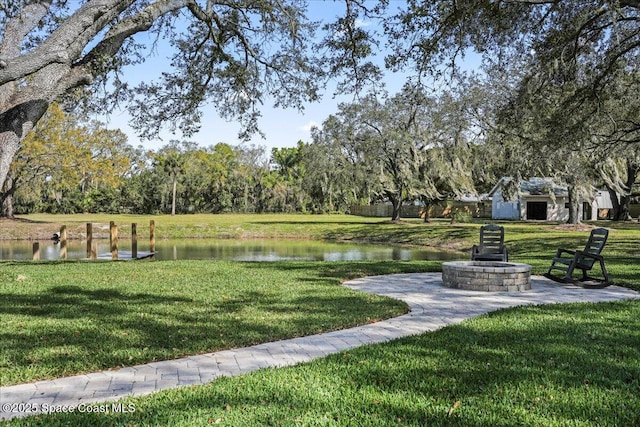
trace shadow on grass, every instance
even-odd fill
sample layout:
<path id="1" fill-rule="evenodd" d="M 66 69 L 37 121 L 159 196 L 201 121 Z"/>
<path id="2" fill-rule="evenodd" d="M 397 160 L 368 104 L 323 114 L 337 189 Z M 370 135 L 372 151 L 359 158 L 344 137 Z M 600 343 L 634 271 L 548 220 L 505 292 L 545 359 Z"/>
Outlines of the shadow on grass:
<path id="1" fill-rule="evenodd" d="M 319 225 L 329 225 L 334 226 L 349 225 L 364 226 L 362 227 L 371 226 L 375 226 L 379 225 L 384 224 L 384 220 L 367 222 L 363 221 L 337 221 L 317 220 L 311 219 L 308 221 L 247 221 L 247 223 L 260 225 L 271 226 L 271 225 L 278 226 L 298 225 L 302 225 L 307 226 L 316 224 Z"/>
<path id="2" fill-rule="evenodd" d="M 511 240 L 508 238 L 505 239 L 505 243 L 509 248 L 510 254 L 526 256 L 530 254 L 547 254 L 550 260 L 555 254 L 558 248 L 563 248 L 572 250 L 579 249 L 583 249 L 587 240 L 582 241 L 572 236 L 541 236 L 538 238 L 527 238 L 524 240 Z"/>
<path id="3" fill-rule="evenodd" d="M 89 290 L 78 286 L 68 285 L 64 286 L 55 286 L 38 295 L 12 294 L 0 294 L 0 313 L 9 314 L 18 314 L 32 316 L 41 316 L 49 318 L 65 318 L 76 319 L 90 315 L 103 316 L 116 316 L 130 311 L 130 306 L 156 304 L 170 304 L 180 302 L 185 303 L 194 302 L 191 298 L 168 297 L 143 293 L 124 293 L 110 288 Z"/>
<path id="4" fill-rule="evenodd" d="M 64 425 L 69 422 L 79 426 L 102 425 L 106 422 L 121 425 L 201 425 L 216 423 L 224 425 L 375 425 L 486 426 L 539 425 L 637 425 L 640 420 L 637 396 L 640 391 L 640 370 L 637 331 L 640 327 L 640 302 L 555 305 L 503 310 L 434 332 L 398 340 L 382 345 L 362 347 L 297 367 L 262 371 L 236 378 L 224 378 L 206 386 L 163 392 L 146 398 L 130 400 L 137 409 L 133 414 L 61 414 L 55 418 L 43 417 L 33 425 Z"/>
<path id="5" fill-rule="evenodd" d="M 447 247 L 448 244 L 475 241 L 479 226 L 470 224 L 464 225 L 433 226 L 428 223 L 403 224 L 391 223 L 377 223 L 362 226 L 357 228 L 338 228 L 324 233 L 323 238 L 327 240 L 334 240 L 339 241 L 346 240 L 379 243 L 406 244 L 433 247 Z"/>
<path id="6" fill-rule="evenodd" d="M 21 218 L 15 217 L 13 218 L 0 218 L 0 223 L 3 222 L 11 222 L 29 224 L 40 224 L 49 223 L 49 222 L 42 220 L 36 220 L 25 218 Z"/>
<path id="7" fill-rule="evenodd" d="M 366 261 L 344 262 L 335 261 L 337 262 L 317 262 L 313 264 L 313 270 L 318 276 L 310 276 L 300 280 L 305 281 L 314 282 L 320 279 L 324 279 L 323 283 L 336 285 L 341 283 L 346 280 L 370 276 L 407 273 L 414 273 L 437 272 L 441 271 L 441 267 L 442 261 Z M 284 271 L 298 271 L 309 270 L 309 262 L 274 262 L 267 265 L 263 263 L 248 263 L 244 264 L 249 268 L 256 269 L 270 269 L 275 268 Z"/>
<path id="8" fill-rule="evenodd" d="M 309 265 L 320 267 L 320 263 L 303 263 L 300 267 L 314 276 L 308 278 L 301 272 L 301 286 L 286 285 L 283 289 L 278 283 L 255 290 L 242 287 L 210 289 L 205 297 L 172 296 L 158 292 L 135 292 L 105 288 L 90 289 L 73 285 L 50 286 L 35 294 L 0 293 L 0 313 L 5 321 L 0 336 L 0 381 L 5 385 L 136 364 L 240 347 L 345 328 L 404 313 L 407 307 L 403 303 L 365 294 L 354 294 L 336 286 L 344 276 L 348 264 L 344 262 L 338 272 L 328 268 L 309 269 Z M 263 268 L 273 272 L 272 264 L 240 263 L 247 268 Z M 295 263 L 281 263 L 282 268 L 296 269 Z"/>

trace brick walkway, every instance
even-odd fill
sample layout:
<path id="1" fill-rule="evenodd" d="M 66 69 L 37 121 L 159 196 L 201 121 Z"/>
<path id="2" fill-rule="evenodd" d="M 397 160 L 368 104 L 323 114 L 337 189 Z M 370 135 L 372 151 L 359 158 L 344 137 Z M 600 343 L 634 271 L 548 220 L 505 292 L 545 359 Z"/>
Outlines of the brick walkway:
<path id="1" fill-rule="evenodd" d="M 355 290 L 388 296 L 404 301 L 411 307 L 408 314 L 392 319 L 351 329 L 263 344 L 250 347 L 213 353 L 89 374 L 0 388 L 1 420 L 31 414 L 27 412 L 11 412 L 11 404 L 21 404 L 19 408 L 41 408 L 45 405 L 69 405 L 73 407 L 83 404 L 111 401 L 127 396 L 148 394 L 160 390 L 188 385 L 208 383 L 222 376 L 232 376 L 267 367 L 279 367 L 297 364 L 362 345 L 380 343 L 405 336 L 432 331 L 447 325 L 502 308 L 522 305 L 579 302 L 597 302 L 640 298 L 640 293 L 614 286 L 599 290 L 589 290 L 578 287 L 558 284 L 537 276 L 533 277 L 531 291 L 510 293 L 466 291 L 442 287 L 440 273 L 423 273 L 371 277 L 349 281 L 344 285 Z"/>

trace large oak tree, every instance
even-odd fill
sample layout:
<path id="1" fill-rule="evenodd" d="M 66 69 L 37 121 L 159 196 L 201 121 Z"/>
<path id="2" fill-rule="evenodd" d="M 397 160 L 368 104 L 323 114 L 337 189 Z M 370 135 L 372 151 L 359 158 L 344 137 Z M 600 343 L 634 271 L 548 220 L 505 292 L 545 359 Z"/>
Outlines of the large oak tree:
<path id="1" fill-rule="evenodd" d="M 463 159 L 468 142 L 465 137 L 466 123 L 458 112 L 455 100 L 443 93 L 438 99 L 428 95 L 426 89 L 420 85 L 407 84 L 399 94 L 379 97 L 371 95 L 351 104 L 341 104 L 339 113 L 331 116 L 323 123 L 323 131 L 314 135 L 325 141 L 333 140 L 339 144 L 344 155 L 355 159 L 353 167 L 366 171 L 366 178 L 377 197 L 390 202 L 392 206 L 392 220 L 400 219 L 403 202 L 421 199 L 427 204 L 457 194 L 474 191 L 468 171 Z"/>
<path id="2" fill-rule="evenodd" d="M 572 135 L 575 128 L 584 130 L 585 124 L 595 113 L 604 116 L 603 100 L 624 81 L 626 88 L 635 91 L 640 84 L 637 68 L 640 51 L 640 0 L 437 0 L 431 1 L 409 0 L 405 9 L 387 21 L 387 33 L 392 43 L 394 53 L 388 57 L 388 64 L 398 68 L 408 68 L 421 75 L 438 75 L 443 64 L 454 66 L 470 52 L 480 53 L 484 60 L 484 65 L 506 69 L 518 76 L 523 68 L 527 71 L 523 78 L 520 102 L 531 95 L 558 99 L 557 92 L 561 95 L 555 107 L 571 120 L 572 127 L 565 123 L 556 130 Z M 621 133 L 635 133 L 640 126 L 636 120 L 622 122 Z M 620 139 L 620 144 L 629 143 Z"/>
<path id="3" fill-rule="evenodd" d="M 584 181 L 585 174 L 610 162 L 612 156 L 626 158 L 626 177 L 619 178 L 615 176 L 604 177 L 621 193 L 623 205 L 628 205 L 631 188 L 638 173 L 636 153 L 640 128 L 636 104 L 627 94 L 637 94 L 640 83 L 640 77 L 637 72 L 640 49 L 640 0 L 436 0 L 429 2 L 410 0 L 406 9 L 388 22 L 387 29 L 395 49 L 388 62 L 397 68 L 410 67 L 422 75 L 434 75 L 444 63 L 454 66 L 471 51 L 481 53 L 485 65 L 508 71 L 509 75 L 521 77 L 511 102 L 504 107 L 503 115 L 520 129 L 509 129 L 520 148 L 536 153 L 536 160 L 564 159 L 555 165 L 548 161 L 535 166 L 547 174 L 560 175 L 574 188 L 579 181 L 592 182 L 593 176 Z M 519 164 L 517 174 L 529 173 Z M 578 161 L 579 166 L 570 166 L 569 158 Z M 626 217 L 624 207 L 616 217 Z M 583 178 L 575 177 L 577 171 Z"/>
<path id="4" fill-rule="evenodd" d="M 15 0 L 0 3 L 0 182 L 4 182 L 9 166 L 23 139 L 31 131 L 53 101 L 74 95 L 77 88 L 104 88 L 108 105 L 123 101 L 130 106 L 134 124 L 147 137 L 155 135 L 165 122 L 189 135 L 198 128 L 201 116 L 200 106 L 211 100 L 223 117 L 240 121 L 247 134 L 256 132 L 260 104 L 268 100 L 278 107 L 302 107 L 304 102 L 317 99 L 325 77 L 344 71 L 357 74 L 356 79 L 363 79 L 376 68 L 365 61 L 371 50 L 356 51 L 354 43 L 370 39 L 367 31 L 357 26 L 356 17 L 369 12 L 358 0 L 344 0 L 348 17 L 325 24 L 327 37 L 318 44 L 324 49 L 310 47 L 318 25 L 307 18 L 305 0 L 254 1 L 240 0 Z M 136 37 L 143 32 L 151 35 L 152 44 L 169 43 L 173 49 L 170 71 L 163 72 L 158 81 L 144 82 L 135 88 L 128 85 L 120 73 L 144 60 L 147 52 Z M 345 56 L 341 51 L 352 51 Z"/>

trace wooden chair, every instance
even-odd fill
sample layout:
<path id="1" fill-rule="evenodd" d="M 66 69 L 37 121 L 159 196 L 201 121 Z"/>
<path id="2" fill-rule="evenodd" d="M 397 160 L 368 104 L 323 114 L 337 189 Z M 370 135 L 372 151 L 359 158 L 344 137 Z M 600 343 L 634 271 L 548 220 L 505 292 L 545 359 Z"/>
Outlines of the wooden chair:
<path id="1" fill-rule="evenodd" d="M 584 287 L 595 288 L 601 288 L 612 285 L 604 263 L 604 259 L 601 253 L 608 237 L 608 230 L 601 228 L 592 230 L 588 241 L 584 249 L 575 251 L 559 248 L 548 271 L 544 276 L 558 282 L 576 284 Z M 596 260 L 599 264 L 603 278 L 590 277 L 587 272 L 592 270 Z M 581 270 L 582 274 L 581 278 L 574 278 L 574 270 Z M 561 273 L 553 274 L 555 269 Z"/>
<path id="2" fill-rule="evenodd" d="M 471 257 L 473 261 L 508 261 L 508 252 L 506 247 L 504 244 L 504 227 L 494 224 L 489 224 L 481 227 L 480 232 L 480 245 L 473 245 L 471 253 Z"/>

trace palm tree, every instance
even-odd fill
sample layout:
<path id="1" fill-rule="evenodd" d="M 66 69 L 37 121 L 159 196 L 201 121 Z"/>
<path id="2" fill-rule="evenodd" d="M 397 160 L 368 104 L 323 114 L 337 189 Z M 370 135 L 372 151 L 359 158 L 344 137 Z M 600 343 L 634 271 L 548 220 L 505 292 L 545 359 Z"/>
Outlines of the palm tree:
<path id="1" fill-rule="evenodd" d="M 177 185 L 178 176 L 184 172 L 184 157 L 176 150 L 172 150 L 164 154 L 159 154 L 156 158 L 156 165 L 162 167 L 163 171 L 172 177 L 172 199 L 171 214 L 173 217 L 176 213 Z"/>

